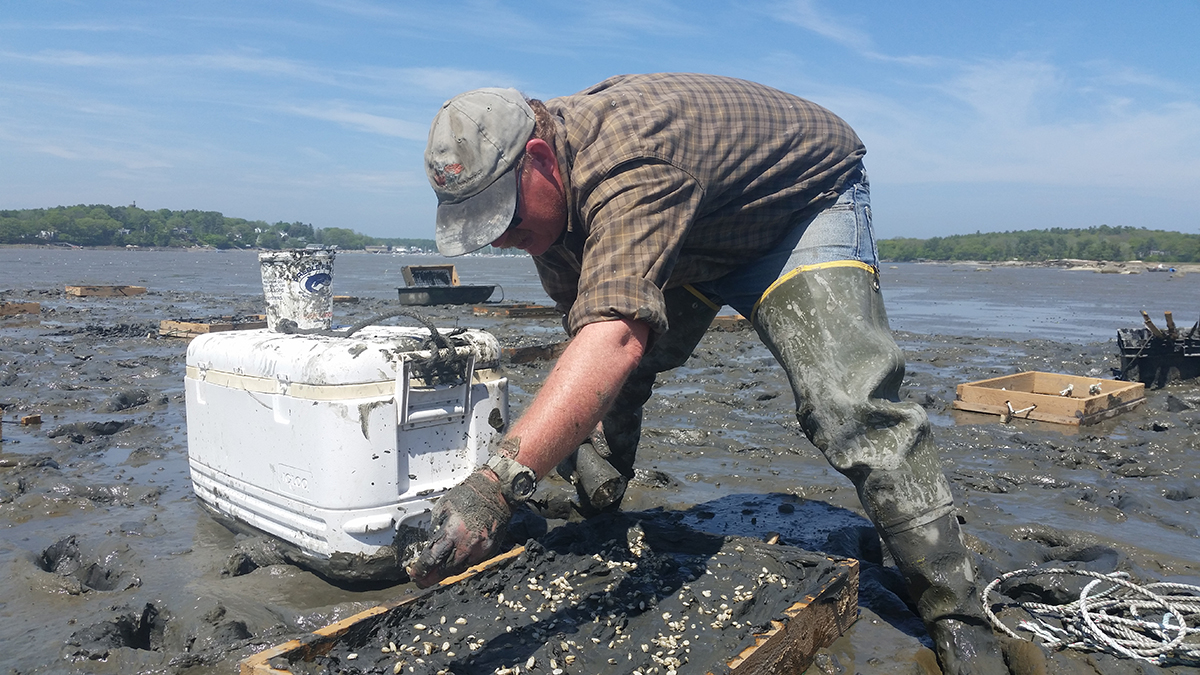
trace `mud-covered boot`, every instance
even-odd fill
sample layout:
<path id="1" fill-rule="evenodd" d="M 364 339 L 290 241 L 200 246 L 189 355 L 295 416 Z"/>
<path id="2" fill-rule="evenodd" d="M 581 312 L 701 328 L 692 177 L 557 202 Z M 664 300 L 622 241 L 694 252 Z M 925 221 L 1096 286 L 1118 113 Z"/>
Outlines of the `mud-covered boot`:
<path id="1" fill-rule="evenodd" d="M 1000 643 L 982 609 L 980 589 L 969 553 L 964 544 L 956 515 L 950 515 L 903 532 L 886 534 L 884 540 L 906 582 L 906 586 L 933 641 L 943 672 L 949 675 L 1009 675 L 1010 671 L 1003 658 Z"/>
<path id="2" fill-rule="evenodd" d="M 960 536 L 949 487 L 932 444 L 929 421 L 919 404 L 899 401 L 899 388 L 904 376 L 904 359 L 889 330 L 875 269 L 853 260 L 796 268 L 766 290 L 751 316 L 759 335 L 786 370 L 796 398 L 797 418 L 810 441 L 823 452 L 830 464 L 853 482 L 868 516 L 889 548 L 937 648 L 943 671 L 950 675 L 1006 675 L 1008 671 L 995 638 L 981 612 L 971 558 Z"/>
<path id="3" fill-rule="evenodd" d="M 593 438 L 593 447 L 597 454 L 605 459 L 628 481 L 634 477 L 635 471 L 634 465 L 641 432 L 643 406 L 650 396 L 657 374 L 677 367 L 685 363 L 720 309 L 685 287 L 677 287 L 664 292 L 667 310 L 668 330 L 657 338 L 623 386 L 602 423 L 603 434 L 601 438 Z M 591 504 L 585 490 L 579 490 L 579 512 L 586 517 L 599 512 L 619 509 L 621 501 L 620 497 L 599 508 Z"/>

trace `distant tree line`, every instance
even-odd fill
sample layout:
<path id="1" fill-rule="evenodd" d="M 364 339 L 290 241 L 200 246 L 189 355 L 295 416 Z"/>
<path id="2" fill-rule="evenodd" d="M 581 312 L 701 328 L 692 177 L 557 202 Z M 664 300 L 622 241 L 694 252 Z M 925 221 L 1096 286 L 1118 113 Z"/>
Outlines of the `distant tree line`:
<path id="1" fill-rule="evenodd" d="M 314 228 L 312 224 L 256 221 L 227 217 L 219 212 L 194 210 L 174 211 L 168 209 L 146 210 L 133 206 L 78 205 L 43 209 L 0 210 L 0 244 L 69 244 L 88 247 L 93 246 L 183 247 L 204 246 L 219 248 L 301 248 L 311 244 L 336 246 L 340 249 L 362 249 L 368 246 L 389 246 L 433 250 L 435 245 L 432 239 L 381 238 L 367 236 L 345 228 Z"/>
<path id="2" fill-rule="evenodd" d="M 1083 229 L 1054 228 L 1050 229 L 956 235 L 926 239 L 904 238 L 883 239 L 877 242 L 880 258 L 891 261 L 913 261 L 918 260 L 1041 261 L 1069 258 L 1086 260 L 1168 262 L 1200 262 L 1200 235 L 1132 227 L 1102 225 Z"/>

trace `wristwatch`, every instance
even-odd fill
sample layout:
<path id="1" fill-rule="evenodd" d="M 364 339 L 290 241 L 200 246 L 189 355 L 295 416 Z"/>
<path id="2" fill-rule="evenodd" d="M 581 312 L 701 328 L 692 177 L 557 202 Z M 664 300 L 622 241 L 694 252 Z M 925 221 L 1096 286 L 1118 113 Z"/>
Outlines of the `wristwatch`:
<path id="1" fill-rule="evenodd" d="M 498 476 L 502 495 L 511 504 L 523 503 L 531 497 L 536 489 L 538 480 L 534 471 L 514 460 L 500 455 L 492 455 L 486 465 Z"/>

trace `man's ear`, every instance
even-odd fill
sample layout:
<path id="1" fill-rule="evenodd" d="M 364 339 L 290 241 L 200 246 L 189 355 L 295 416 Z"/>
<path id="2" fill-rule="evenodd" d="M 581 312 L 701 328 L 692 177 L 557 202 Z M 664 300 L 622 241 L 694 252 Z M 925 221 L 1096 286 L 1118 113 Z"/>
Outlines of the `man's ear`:
<path id="1" fill-rule="evenodd" d="M 558 175 L 557 157 L 553 148 L 544 140 L 536 138 L 532 138 L 527 142 L 525 150 L 530 157 L 534 164 L 534 169 L 546 175 L 553 175 L 557 183 Z"/>

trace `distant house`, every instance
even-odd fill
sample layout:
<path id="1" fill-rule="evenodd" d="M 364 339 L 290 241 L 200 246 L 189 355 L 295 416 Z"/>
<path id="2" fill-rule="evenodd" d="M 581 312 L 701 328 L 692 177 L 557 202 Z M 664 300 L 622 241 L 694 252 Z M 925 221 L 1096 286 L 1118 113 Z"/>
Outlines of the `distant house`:
<path id="1" fill-rule="evenodd" d="M 388 253 L 390 249 L 388 246 L 365 246 L 365 251 L 369 253 Z"/>

